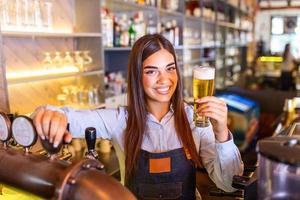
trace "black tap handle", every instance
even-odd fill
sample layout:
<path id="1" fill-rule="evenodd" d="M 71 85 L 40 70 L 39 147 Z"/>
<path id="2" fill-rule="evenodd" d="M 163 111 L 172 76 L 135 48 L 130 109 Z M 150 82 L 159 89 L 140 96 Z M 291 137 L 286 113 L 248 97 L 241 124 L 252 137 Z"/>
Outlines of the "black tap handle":
<path id="1" fill-rule="evenodd" d="M 89 127 L 85 129 L 85 137 L 88 149 L 88 151 L 91 151 L 95 150 L 96 136 L 96 129 L 93 127 Z"/>
<path id="2" fill-rule="evenodd" d="M 72 141 L 68 142 L 66 142 L 63 138 L 63 145 L 65 146 L 69 144 L 71 144 Z M 67 125 L 66 129 L 70 134 L 70 125 L 68 122 Z"/>

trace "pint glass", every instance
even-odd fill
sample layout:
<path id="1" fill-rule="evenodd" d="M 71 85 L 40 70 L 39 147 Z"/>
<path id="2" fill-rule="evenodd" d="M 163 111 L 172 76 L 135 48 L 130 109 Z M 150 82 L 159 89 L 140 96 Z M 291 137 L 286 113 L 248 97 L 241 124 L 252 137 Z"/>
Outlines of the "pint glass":
<path id="1" fill-rule="evenodd" d="M 196 126 L 199 127 L 206 127 L 209 125 L 209 121 L 208 117 L 205 117 L 198 114 L 197 110 L 199 106 L 199 104 L 195 103 L 196 100 L 206 96 L 213 96 L 214 86 L 215 68 L 209 67 L 208 67 L 197 66 L 193 68 L 193 87 L 194 107 L 194 121 Z"/>

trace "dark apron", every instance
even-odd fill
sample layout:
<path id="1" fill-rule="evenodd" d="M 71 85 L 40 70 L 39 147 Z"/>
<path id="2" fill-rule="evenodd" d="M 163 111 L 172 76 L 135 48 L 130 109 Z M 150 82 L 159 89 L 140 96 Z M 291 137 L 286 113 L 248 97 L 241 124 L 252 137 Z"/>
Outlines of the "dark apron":
<path id="1" fill-rule="evenodd" d="M 136 197 L 140 200 L 169 199 L 172 200 L 195 200 L 196 178 L 196 173 L 194 165 L 192 161 L 188 159 L 183 148 L 181 148 L 161 153 L 151 153 L 144 150 L 141 150 L 137 169 L 126 185 Z M 153 166 L 153 161 L 157 162 L 156 163 L 156 167 L 160 168 L 167 163 L 170 163 L 169 168 L 170 169 L 162 167 L 162 172 L 153 171 L 153 167 L 155 171 L 156 170 Z"/>

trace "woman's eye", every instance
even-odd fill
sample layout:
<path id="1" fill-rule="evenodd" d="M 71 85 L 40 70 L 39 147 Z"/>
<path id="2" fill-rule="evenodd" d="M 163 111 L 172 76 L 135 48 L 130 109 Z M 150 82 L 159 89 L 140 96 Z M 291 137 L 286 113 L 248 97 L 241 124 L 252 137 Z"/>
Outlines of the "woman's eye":
<path id="1" fill-rule="evenodd" d="M 172 67 L 169 67 L 168 66 L 167 71 L 172 71 L 176 70 L 176 67 L 174 66 L 170 66 Z"/>
<path id="2" fill-rule="evenodd" d="M 156 70 L 147 70 L 146 69 L 145 74 L 150 75 L 154 75 L 156 72 Z"/>

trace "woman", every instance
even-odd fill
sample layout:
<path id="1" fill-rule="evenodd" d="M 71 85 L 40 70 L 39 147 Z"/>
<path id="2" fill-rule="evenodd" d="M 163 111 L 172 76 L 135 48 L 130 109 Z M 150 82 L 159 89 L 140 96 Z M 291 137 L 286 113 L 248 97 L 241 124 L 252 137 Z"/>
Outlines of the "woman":
<path id="1" fill-rule="evenodd" d="M 179 69 L 177 65 L 174 48 L 171 43 L 158 33 L 153 35 L 145 35 L 135 42 L 130 55 L 128 69 L 128 106 L 115 109 L 105 109 L 76 111 L 70 108 L 57 108 L 49 106 L 40 107 L 35 113 L 34 120 L 38 133 L 42 139 L 47 139 L 57 146 L 64 136 L 65 141 L 70 141 L 71 137 L 70 133 L 65 133 L 67 122 L 70 122 L 70 130 L 74 137 L 83 137 L 85 128 L 92 126 L 96 128 L 98 137 L 112 139 L 118 155 L 122 162 L 125 155 L 125 184 L 138 198 L 195 199 L 195 167 L 202 163 L 217 186 L 226 191 L 233 191 L 231 184 L 233 175 L 242 173 L 243 167 L 239 152 L 233 142 L 232 137 L 227 128 L 227 107 L 223 101 L 214 97 L 206 97 L 198 101 L 200 105 L 199 111 L 203 115 L 211 118 L 212 126 L 205 128 L 195 127 L 193 123 L 193 107 L 183 103 L 183 88 Z"/>

